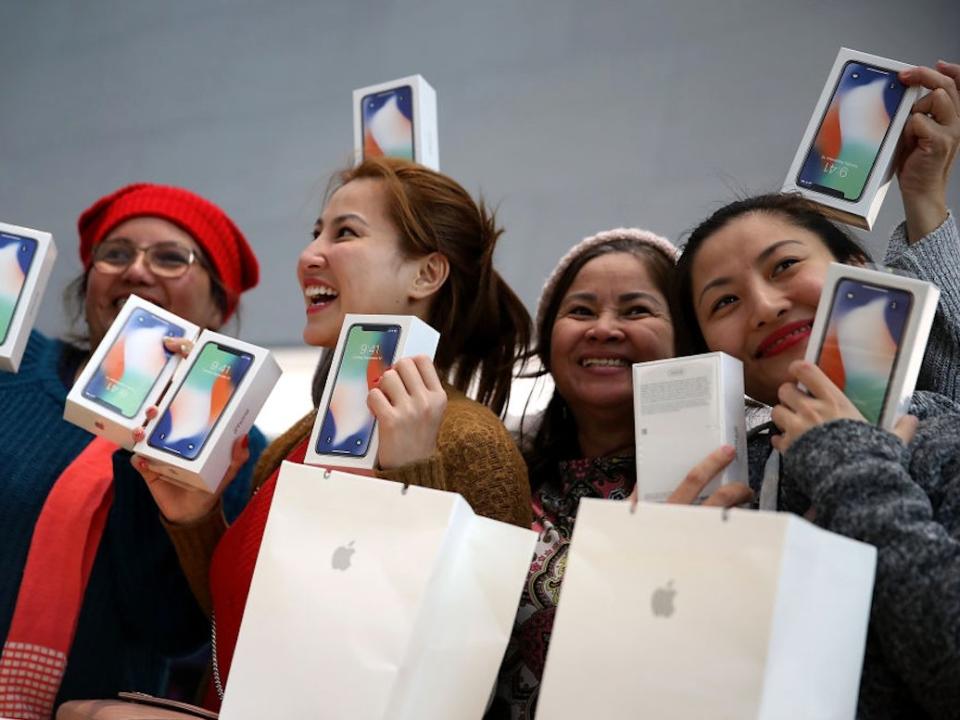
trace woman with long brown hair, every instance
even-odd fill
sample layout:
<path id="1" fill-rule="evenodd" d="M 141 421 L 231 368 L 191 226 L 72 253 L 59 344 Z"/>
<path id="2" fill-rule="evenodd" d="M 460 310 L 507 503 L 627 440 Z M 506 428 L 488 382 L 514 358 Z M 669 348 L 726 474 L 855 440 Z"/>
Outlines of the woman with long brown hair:
<path id="1" fill-rule="evenodd" d="M 501 233 L 490 213 L 451 178 L 412 163 L 393 159 L 375 159 L 341 173 L 297 265 L 306 308 L 305 342 L 330 349 L 336 344 L 345 313 L 416 315 L 441 332 L 435 361 L 422 356 L 400 360 L 380 378 L 367 399 L 380 431 L 377 475 L 385 479 L 461 493 L 478 514 L 525 527 L 530 526 L 530 496 L 525 463 L 497 416 L 508 399 L 512 368 L 529 344 L 530 318 L 522 303 L 492 266 L 494 247 Z M 267 449 L 258 466 L 254 482 L 259 490 L 237 522 L 227 530 L 217 498 L 200 495 L 163 481 L 147 464 L 140 466 L 160 506 L 186 572 L 197 594 L 216 612 L 219 678 L 226 680 L 281 460 L 303 461 L 315 415 L 313 411 Z M 464 394 L 474 381 L 478 403 Z"/>

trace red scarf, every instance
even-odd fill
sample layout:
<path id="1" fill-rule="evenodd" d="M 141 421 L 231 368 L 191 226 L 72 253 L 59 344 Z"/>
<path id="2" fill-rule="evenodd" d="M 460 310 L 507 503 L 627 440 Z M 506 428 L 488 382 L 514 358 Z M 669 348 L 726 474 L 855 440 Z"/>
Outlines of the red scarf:
<path id="1" fill-rule="evenodd" d="M 101 438 L 94 438 L 57 479 L 45 502 L 35 526 L 10 627 L 0 660 L 0 717 L 24 720 L 46 720 L 52 716 L 55 701 L 65 670 L 87 584 L 113 498 L 113 454 L 119 447 Z"/>
<path id="2" fill-rule="evenodd" d="M 227 680 L 256 563 L 279 472 L 279 467 L 252 498 L 242 513 L 221 538 L 212 559 L 210 574 L 211 593 L 217 628 L 217 656 L 220 676 L 225 686 Z M 289 462 L 303 463 L 309 442 L 309 435 L 286 457 Z M 206 707 L 218 707 L 218 701 L 208 693 Z"/>

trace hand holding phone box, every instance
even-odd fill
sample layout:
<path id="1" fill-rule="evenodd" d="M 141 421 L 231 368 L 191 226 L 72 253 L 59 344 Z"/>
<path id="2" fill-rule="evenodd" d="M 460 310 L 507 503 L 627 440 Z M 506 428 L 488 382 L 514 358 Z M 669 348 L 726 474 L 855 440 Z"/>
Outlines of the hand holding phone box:
<path id="1" fill-rule="evenodd" d="M 820 207 L 824 214 L 856 227 L 871 229 L 878 213 L 893 173 L 893 159 L 897 144 L 914 102 L 920 97 L 921 88 L 902 85 L 897 73 L 912 66 L 849 49 L 841 48 L 796 154 L 783 187 L 784 192 L 799 192 Z"/>
<path id="2" fill-rule="evenodd" d="M 209 492 L 216 491 L 229 467 L 235 440 L 248 432 L 281 374 L 280 369 L 269 350 L 205 329 L 198 337 L 190 354 L 176 370 L 169 392 L 162 398 L 156 418 L 148 425 L 144 439 L 133 447 L 134 452 L 163 467 L 162 474 L 175 482 Z"/>
<path id="3" fill-rule="evenodd" d="M 178 364 L 180 357 L 164 348 L 163 337 L 180 337 L 192 340 L 200 330 L 197 326 L 135 295 L 130 295 L 68 394 L 64 412 L 64 419 L 130 450 L 133 446 L 132 430 L 144 426 L 147 408 L 158 403 Z"/>
<path id="4" fill-rule="evenodd" d="M 883 271 L 832 262 L 829 268 L 807 347 L 806 360 L 819 366 L 856 406 L 867 421 L 888 430 L 907 412 L 922 362 L 940 294 L 938 287 L 927 282 Z"/>
<path id="5" fill-rule="evenodd" d="M 649 502 L 664 502 L 697 464 L 722 445 L 727 444 L 736 448 L 736 458 L 725 470 L 704 488 L 697 501 L 706 500 L 720 485 L 747 481 L 745 413 L 743 367 L 739 360 L 723 353 L 716 352 L 687 357 L 633 364 L 633 375 L 636 445 L 637 486 L 639 500 Z"/>
<path id="6" fill-rule="evenodd" d="M 52 234 L 27 228 L 0 223 L 0 371 L 17 372 L 39 309 L 41 299 L 57 254 Z"/>
<path id="7" fill-rule="evenodd" d="M 439 171 L 436 96 L 434 89 L 419 74 L 384 83 L 359 89 L 353 91 L 355 152 L 358 163 L 367 158 L 387 156 L 410 160 Z"/>
<path id="8" fill-rule="evenodd" d="M 366 403 L 369 391 L 384 372 L 399 359 L 419 355 L 434 357 L 439 339 L 437 331 L 416 317 L 389 315 L 348 315 L 344 319 L 327 382 L 324 388 L 304 463 L 332 467 L 371 470 L 376 467 L 379 439 L 375 420 Z"/>

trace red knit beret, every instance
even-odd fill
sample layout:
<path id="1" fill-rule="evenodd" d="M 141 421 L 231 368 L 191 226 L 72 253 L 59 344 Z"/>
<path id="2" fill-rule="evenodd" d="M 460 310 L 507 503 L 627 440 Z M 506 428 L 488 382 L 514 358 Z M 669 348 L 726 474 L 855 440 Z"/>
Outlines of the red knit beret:
<path id="1" fill-rule="evenodd" d="M 227 310 L 225 320 L 234 312 L 240 293 L 257 285 L 259 278 L 259 266 L 256 258 L 243 234 L 219 207 L 196 194 L 181 188 L 144 183 L 139 183 L 126 186 L 98 200 L 79 217 L 78 224 L 80 243 L 80 256 L 85 268 L 89 268 L 94 246 L 119 224 L 131 218 L 147 216 L 160 218 L 173 223 L 189 234 L 203 250 L 227 291 Z"/>

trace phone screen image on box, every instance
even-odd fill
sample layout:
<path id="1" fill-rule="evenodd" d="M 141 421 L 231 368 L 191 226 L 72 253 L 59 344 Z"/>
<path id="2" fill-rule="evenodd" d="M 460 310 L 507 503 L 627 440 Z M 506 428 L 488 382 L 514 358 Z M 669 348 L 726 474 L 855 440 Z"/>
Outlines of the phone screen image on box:
<path id="1" fill-rule="evenodd" d="M 412 105 L 412 87 L 405 85 L 385 91 L 364 96 L 362 100 L 362 112 L 363 158 L 386 156 L 414 160 L 414 135 Z"/>
<path id="2" fill-rule="evenodd" d="M 185 329 L 138 307 L 132 311 L 93 375 L 82 391 L 82 396 L 128 418 L 135 418 L 173 354 L 163 346 L 163 337 L 184 337 Z"/>
<path id="3" fill-rule="evenodd" d="M 848 279 L 838 281 L 829 315 L 827 331 L 821 347 L 817 363 L 838 388 L 851 400 L 868 422 L 875 424 L 879 422 L 899 354 L 904 328 L 912 306 L 912 294 L 907 291 L 873 285 Z"/>
<path id="4" fill-rule="evenodd" d="M 5 343 L 15 313 L 19 303 L 22 291 L 34 259 L 38 244 L 35 239 L 0 232 L 0 344 Z"/>
<path id="5" fill-rule="evenodd" d="M 191 460 L 197 458 L 253 361 L 251 354 L 214 342 L 207 342 L 201 350 L 176 393 L 151 433 L 148 445 Z"/>
<path id="6" fill-rule="evenodd" d="M 375 419 L 367 407 L 367 397 L 374 384 L 393 363 L 400 332 L 399 325 L 364 325 L 356 324 L 349 329 L 340 364 L 334 377 L 334 385 L 316 444 L 316 453 L 321 454 L 340 454 L 363 457 L 367 454 L 375 423 Z"/>
<path id="7" fill-rule="evenodd" d="M 878 155 L 906 91 L 896 72 L 856 62 L 848 62 L 844 67 L 808 154 L 797 178 L 798 185 L 853 202 L 859 200 L 876 163 Z"/>

